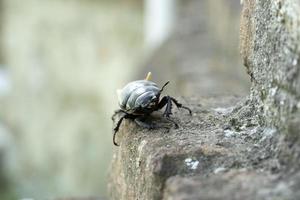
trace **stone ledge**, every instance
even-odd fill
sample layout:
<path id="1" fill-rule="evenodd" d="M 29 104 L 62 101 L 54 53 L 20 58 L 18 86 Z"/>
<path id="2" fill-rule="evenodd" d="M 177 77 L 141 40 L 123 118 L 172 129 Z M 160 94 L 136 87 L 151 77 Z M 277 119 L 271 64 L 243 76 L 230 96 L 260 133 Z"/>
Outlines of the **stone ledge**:
<path id="1" fill-rule="evenodd" d="M 300 178 L 299 167 L 300 154 L 299 147 L 299 85 L 299 66 L 300 4 L 300 0 L 264 0 L 244 0 L 241 28 L 241 53 L 252 82 L 250 98 L 216 96 L 211 98 L 202 98 L 198 97 L 188 100 L 188 105 L 194 110 L 194 115 L 190 117 L 180 112 L 175 112 L 174 117 L 181 125 L 179 129 L 161 130 L 163 129 L 147 130 L 142 129 L 129 121 L 123 126 L 118 138 L 121 143 L 121 147 L 115 149 L 111 169 L 109 189 L 112 199 L 242 199 L 299 199 Z M 223 90 L 221 86 L 216 87 L 207 86 L 206 91 Z M 165 63 L 173 63 L 171 58 L 166 57 Z M 209 76 L 205 77 L 196 77 L 200 80 L 209 80 Z M 205 71 L 207 66 L 198 65 Z"/>
<path id="2" fill-rule="evenodd" d="M 300 50 L 299 46 L 300 40 L 300 0 L 260 0 L 256 1 L 252 0 L 244 0 L 241 22 L 241 37 L 240 48 L 243 60 L 252 81 L 251 94 L 251 99 L 256 105 L 255 110 L 260 117 L 260 124 L 268 126 L 273 126 L 284 131 L 287 127 L 289 121 L 292 117 L 292 113 L 299 112 L 300 90 Z"/>
<path id="3" fill-rule="evenodd" d="M 252 199 L 258 200 L 271 199 L 300 199 L 300 192 L 299 192 L 290 188 L 291 180 L 282 180 L 282 177 L 270 173 L 250 170 L 231 170 L 228 172 L 221 172 L 209 177 L 203 177 L 199 176 L 191 177 L 171 177 L 166 182 L 163 199 L 166 200 L 199 200 L 218 199 L 229 200 Z"/>
<path id="4" fill-rule="evenodd" d="M 276 172 L 280 166 L 277 159 L 273 156 L 271 140 L 274 140 L 274 130 L 264 130 L 259 128 L 251 115 L 251 106 L 241 100 L 243 98 L 233 97 L 223 97 L 219 98 L 212 98 L 192 99 L 188 101 L 190 106 L 194 112 L 193 116 L 191 117 L 181 110 L 174 113 L 174 118 L 182 125 L 177 129 L 172 128 L 168 131 L 161 129 L 148 130 L 137 127 L 132 121 L 127 121 L 118 134 L 118 139 L 121 143 L 120 147 L 115 148 L 111 169 L 109 189 L 112 199 L 162 199 L 165 188 L 169 185 L 165 183 L 169 178 L 174 176 L 191 177 L 195 176 L 208 177 L 224 171 L 229 171 L 238 169 L 247 170 L 251 170 L 258 169 L 272 172 Z M 158 116 L 155 120 L 160 120 Z M 215 189 L 211 187 L 211 192 Z M 166 192 L 170 196 L 171 192 Z"/>

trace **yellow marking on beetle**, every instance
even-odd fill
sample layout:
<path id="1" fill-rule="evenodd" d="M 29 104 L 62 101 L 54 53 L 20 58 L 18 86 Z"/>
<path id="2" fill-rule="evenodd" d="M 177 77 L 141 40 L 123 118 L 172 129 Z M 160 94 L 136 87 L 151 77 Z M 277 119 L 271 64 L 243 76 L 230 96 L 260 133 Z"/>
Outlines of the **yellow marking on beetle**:
<path id="1" fill-rule="evenodd" d="M 145 79 L 145 80 L 150 81 L 152 77 L 152 73 L 150 72 L 149 71 Z"/>

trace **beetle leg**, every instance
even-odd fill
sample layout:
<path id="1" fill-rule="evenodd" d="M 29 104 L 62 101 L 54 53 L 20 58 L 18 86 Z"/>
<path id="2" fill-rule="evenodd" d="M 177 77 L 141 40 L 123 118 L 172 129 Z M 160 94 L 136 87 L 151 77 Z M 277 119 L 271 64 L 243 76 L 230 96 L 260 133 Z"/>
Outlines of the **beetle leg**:
<path id="1" fill-rule="evenodd" d="M 166 97 L 165 95 L 160 101 L 158 104 L 157 109 L 158 110 L 164 107 L 168 102 L 167 98 L 168 99 L 167 95 Z"/>
<path id="2" fill-rule="evenodd" d="M 169 96 L 164 96 L 161 100 L 158 105 L 158 109 L 160 109 L 164 107 L 166 104 L 166 108 L 163 114 L 163 115 L 168 121 L 172 122 L 175 126 L 175 128 L 178 128 L 179 127 L 177 123 L 171 119 L 170 120 L 170 115 L 172 115 L 172 98 Z"/>
<path id="3" fill-rule="evenodd" d="M 113 142 L 115 146 L 119 146 L 119 144 L 117 144 L 115 140 L 116 134 L 117 133 L 122 122 L 125 117 L 125 115 L 121 117 L 117 123 L 116 127 L 114 129 L 113 138 Z"/>
<path id="4" fill-rule="evenodd" d="M 173 123 L 176 129 L 180 126 L 173 120 L 169 117 L 166 117 L 167 120 Z"/>
<path id="5" fill-rule="evenodd" d="M 191 112 L 190 108 L 187 107 L 182 105 L 182 104 L 178 102 L 175 98 L 171 97 L 170 97 L 172 101 L 173 103 L 174 101 L 174 103 L 177 107 L 178 108 L 183 108 L 189 111 L 189 114 L 192 115 L 192 110 Z"/>
<path id="6" fill-rule="evenodd" d="M 172 109 L 172 102 L 170 97 L 168 96 L 164 96 L 159 103 L 157 107 L 157 111 L 158 110 L 162 108 L 166 105 L 166 108 L 163 114 L 164 117 L 168 117 L 173 114 L 172 113 L 171 111 Z"/>
<path id="7" fill-rule="evenodd" d="M 170 97 L 168 96 L 166 96 L 167 98 L 166 108 L 164 113 L 163 114 L 164 117 L 169 118 L 170 115 L 172 115 L 172 102 Z"/>
<path id="8" fill-rule="evenodd" d="M 134 117 L 133 115 L 127 114 L 125 111 L 119 110 L 118 111 L 117 110 L 113 116 L 113 120 L 114 118 L 114 116 L 120 113 L 124 113 L 123 114 L 119 120 L 118 121 L 116 127 L 112 130 L 114 130 L 113 137 L 113 141 L 114 145 L 119 146 L 116 142 L 115 140 L 116 134 L 118 131 L 121 124 L 123 120 L 123 119 L 127 119 L 128 118 L 133 119 Z"/>

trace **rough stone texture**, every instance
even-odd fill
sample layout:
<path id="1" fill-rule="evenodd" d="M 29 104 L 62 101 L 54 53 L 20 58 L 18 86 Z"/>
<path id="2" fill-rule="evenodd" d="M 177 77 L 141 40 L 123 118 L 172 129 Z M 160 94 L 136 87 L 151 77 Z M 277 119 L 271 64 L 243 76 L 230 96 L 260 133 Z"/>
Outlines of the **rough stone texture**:
<path id="1" fill-rule="evenodd" d="M 252 199 L 258 200 L 269 199 L 277 200 L 284 199 L 292 199 L 289 197 L 293 196 L 293 199 L 300 199 L 300 192 L 296 189 L 291 190 L 289 185 L 293 185 L 291 178 L 287 181 L 290 184 L 288 185 L 278 176 L 263 172 L 244 171 L 238 170 L 232 170 L 221 175 L 219 174 L 213 175 L 208 178 L 196 176 L 191 178 L 173 177 L 168 180 L 166 184 L 167 186 L 164 192 L 164 200 L 180 200 L 184 199 L 195 200 L 200 200 L 207 199 L 211 200 L 218 199 L 229 200 Z"/>
<path id="2" fill-rule="evenodd" d="M 251 98 L 257 105 L 256 111 L 261 118 L 260 121 L 262 125 L 274 126 L 278 128 L 285 128 L 294 113 L 298 112 L 300 106 L 299 102 L 300 92 L 300 61 L 299 63 L 300 50 L 299 46 L 300 42 L 300 0 L 267 0 L 263 1 L 245 0 L 244 3 L 241 24 L 241 52 L 243 60 L 252 81 Z"/>
<path id="3" fill-rule="evenodd" d="M 189 100 L 189 106 L 195 111 L 192 117 L 183 112 L 176 112 L 174 117 L 180 124 L 180 129 L 157 129 L 150 131 L 137 127 L 134 123 L 127 121 L 118 134 L 118 141 L 122 144 L 116 151 L 112 163 L 112 173 L 110 189 L 113 199 L 161 199 L 165 181 L 170 177 L 176 175 L 183 175 L 181 176 L 196 174 L 208 175 L 219 168 L 229 168 L 241 166 L 248 166 L 246 158 L 241 155 L 252 145 L 245 145 L 243 138 L 247 136 L 242 133 L 253 126 L 251 121 L 245 125 L 240 133 L 236 132 L 228 119 L 235 119 L 228 116 L 232 111 L 234 106 L 240 99 L 236 97 L 225 97 L 221 103 L 216 98 L 202 99 L 200 104 L 197 98 Z M 257 130 L 253 130 L 256 135 Z M 162 118 L 158 117 L 157 121 Z"/>
<path id="4" fill-rule="evenodd" d="M 255 1 L 246 0 L 244 3 L 241 24 L 241 52 L 244 63 L 251 78 L 252 85 L 250 97 L 252 106 L 254 104 L 254 116 L 258 119 L 260 126 L 274 127 L 277 129 L 279 140 L 276 153 L 279 160 L 286 173 L 296 173 L 299 169 L 300 148 L 299 147 L 299 126 L 300 118 L 299 111 L 300 77 L 299 72 L 300 66 L 299 62 L 300 52 L 299 46 L 300 42 L 300 0 Z M 299 179 L 295 176 L 295 181 Z"/>
<path id="5" fill-rule="evenodd" d="M 277 155 L 280 151 L 277 145 L 278 141 L 276 129 L 260 127 L 252 114 L 253 107 L 249 101 L 244 102 L 243 98 L 223 96 L 221 101 L 217 98 L 191 98 L 188 105 L 195 111 L 192 117 L 180 111 L 176 111 L 174 117 L 180 124 L 180 129 L 157 129 L 149 131 L 138 127 L 134 122 L 128 121 L 122 126 L 117 138 L 121 145 L 116 149 L 112 162 L 109 189 L 112 199 L 193 199 L 295 199 L 299 198 L 300 175 L 295 167 L 293 172 L 286 170 L 290 161 L 283 162 Z M 157 113 L 151 120 L 161 123 L 160 113 Z"/>
<path id="6" fill-rule="evenodd" d="M 112 199 L 160 199 L 169 200 L 244 199 L 248 200 L 253 199 L 263 200 L 284 199 L 295 200 L 300 198 L 300 161 L 299 128 L 300 116 L 298 111 L 299 103 L 299 46 L 300 42 L 299 33 L 300 1 L 292 0 L 278 1 L 264 0 L 244 0 L 241 25 L 241 51 L 243 60 L 252 83 L 251 92 L 249 97 L 228 96 L 222 95 L 207 97 L 199 97 L 199 85 L 190 90 L 196 96 L 187 98 L 184 102 L 195 112 L 191 118 L 182 111 L 176 111 L 173 118 L 180 123 L 180 128 L 146 130 L 138 127 L 132 121 L 126 121 L 118 135 L 118 141 L 122 144 L 115 151 L 111 167 L 109 190 Z M 194 72 L 194 76 L 198 75 L 198 80 L 208 80 L 211 74 L 214 81 L 218 76 L 225 81 L 231 76 L 209 73 L 201 73 L 211 70 L 206 64 L 197 64 L 202 68 Z M 225 84 L 217 89 L 215 84 L 207 84 L 204 88 L 204 94 L 210 94 L 210 90 L 225 90 L 229 85 Z M 171 65 L 176 63 L 174 57 L 164 58 L 158 56 L 158 60 L 154 59 L 153 63 L 162 63 Z M 165 49 L 181 49 L 182 43 L 166 43 Z M 182 63 L 190 58 L 178 53 Z M 191 78 L 190 84 L 200 85 L 199 81 Z M 154 117 L 155 123 L 162 123 L 159 117 Z M 192 51 L 191 55 L 203 52 L 199 51 Z M 192 60 L 196 63 L 200 61 L 191 56 Z M 240 86 L 234 86 L 229 91 L 234 90 Z"/>

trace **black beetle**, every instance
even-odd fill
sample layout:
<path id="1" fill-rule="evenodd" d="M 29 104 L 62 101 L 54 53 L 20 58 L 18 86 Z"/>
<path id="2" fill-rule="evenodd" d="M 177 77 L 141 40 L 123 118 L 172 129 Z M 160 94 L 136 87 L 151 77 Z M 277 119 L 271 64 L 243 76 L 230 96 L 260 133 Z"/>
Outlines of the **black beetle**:
<path id="1" fill-rule="evenodd" d="M 123 89 L 117 91 L 120 109 L 116 111 L 112 118 L 113 120 L 115 115 L 122 114 L 114 130 L 113 137 L 113 141 L 114 145 L 119 146 L 115 141 L 115 137 L 124 118 L 125 119 L 132 119 L 140 126 L 148 129 L 158 127 L 158 126 L 154 124 L 150 124 L 145 122 L 146 117 L 150 115 L 153 112 L 163 108 L 166 104 L 166 108 L 163 115 L 166 119 L 174 124 L 177 129 L 178 124 L 169 117 L 172 115 L 172 102 L 179 108 L 183 108 L 189 111 L 189 115 L 193 113 L 189 108 L 184 106 L 175 99 L 169 96 L 164 96 L 160 101 L 160 95 L 164 88 L 169 82 L 168 80 L 161 89 L 153 82 L 149 80 L 152 74 L 149 72 L 145 80 L 139 80 L 128 83 Z"/>

